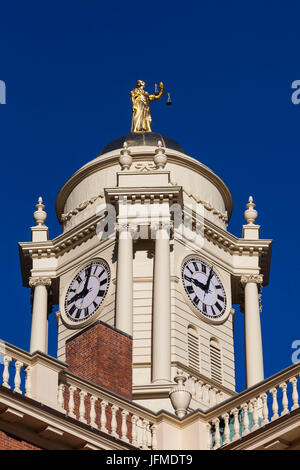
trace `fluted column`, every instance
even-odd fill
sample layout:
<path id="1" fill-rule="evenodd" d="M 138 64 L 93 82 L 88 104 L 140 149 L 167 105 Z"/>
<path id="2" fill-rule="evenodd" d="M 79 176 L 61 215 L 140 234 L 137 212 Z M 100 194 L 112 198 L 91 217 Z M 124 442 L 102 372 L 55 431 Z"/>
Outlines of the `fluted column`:
<path id="1" fill-rule="evenodd" d="M 51 279 L 47 278 L 36 278 L 32 277 L 34 278 L 30 278 L 29 283 L 30 287 L 34 288 L 33 297 L 32 320 L 31 330 L 30 351 L 32 353 L 37 350 L 47 354 L 48 340 L 48 288 L 51 284 Z"/>
<path id="2" fill-rule="evenodd" d="M 170 381 L 171 377 L 171 314 L 170 310 L 171 306 L 171 299 L 170 292 L 171 288 L 170 281 L 170 247 L 169 224 L 161 224 L 156 227 L 154 271 L 153 298 L 153 324 L 152 355 L 153 359 L 152 378 L 153 382 L 161 381 L 163 382 Z"/>
<path id="3" fill-rule="evenodd" d="M 246 383 L 248 388 L 263 380 L 264 379 L 263 360 L 262 338 L 261 335 L 260 308 L 259 301 L 258 284 L 262 283 L 263 279 L 263 275 L 246 275 L 241 277 L 241 282 L 244 287 L 245 293 L 245 344 L 246 366 Z"/>
<path id="4" fill-rule="evenodd" d="M 117 263 L 117 281 L 116 304 L 116 328 L 132 336 L 133 328 L 133 318 L 132 320 L 133 312 L 133 243 L 131 230 L 128 226 L 128 224 L 119 224 L 118 258 Z"/>

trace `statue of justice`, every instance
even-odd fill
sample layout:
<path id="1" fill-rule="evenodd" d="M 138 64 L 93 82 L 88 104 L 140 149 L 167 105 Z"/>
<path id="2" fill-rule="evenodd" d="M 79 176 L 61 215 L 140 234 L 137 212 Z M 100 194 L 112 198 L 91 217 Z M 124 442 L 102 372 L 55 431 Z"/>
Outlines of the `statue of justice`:
<path id="1" fill-rule="evenodd" d="M 151 101 L 159 100 L 162 96 L 164 92 L 167 93 L 168 97 L 166 104 L 171 105 L 170 93 L 166 92 L 163 82 L 160 82 L 159 89 L 156 83 L 155 88 L 154 94 L 149 94 L 145 89 L 145 82 L 139 79 L 136 84 L 136 88 L 130 92 L 131 101 L 133 106 L 132 113 L 132 117 L 131 132 L 151 132 L 152 117 L 150 108 L 149 103 Z"/>

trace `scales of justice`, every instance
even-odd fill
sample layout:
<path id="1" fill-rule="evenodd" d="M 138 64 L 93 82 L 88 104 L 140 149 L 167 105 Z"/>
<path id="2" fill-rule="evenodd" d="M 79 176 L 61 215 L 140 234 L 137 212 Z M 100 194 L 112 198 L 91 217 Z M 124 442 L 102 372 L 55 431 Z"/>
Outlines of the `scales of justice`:
<path id="1" fill-rule="evenodd" d="M 170 97 L 170 93 L 166 91 L 163 82 L 160 82 L 159 87 L 155 83 L 155 90 L 153 94 L 149 94 L 145 89 L 145 82 L 141 80 L 137 80 L 136 87 L 130 93 L 130 95 L 133 107 L 132 112 L 132 117 L 131 132 L 151 132 L 151 126 L 152 120 L 150 107 L 148 102 L 158 100 L 162 97 L 163 93 L 166 93 L 168 96 L 166 104 L 171 106 L 172 102 Z"/>

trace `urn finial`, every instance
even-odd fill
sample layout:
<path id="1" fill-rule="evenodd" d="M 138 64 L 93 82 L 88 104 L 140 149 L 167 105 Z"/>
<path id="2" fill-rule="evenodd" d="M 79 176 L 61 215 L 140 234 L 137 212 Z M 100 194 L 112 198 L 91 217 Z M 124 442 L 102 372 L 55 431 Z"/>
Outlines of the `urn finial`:
<path id="1" fill-rule="evenodd" d="M 47 213 L 44 210 L 45 206 L 43 203 L 42 197 L 39 197 L 38 200 L 38 204 L 35 206 L 37 210 L 34 212 L 33 216 L 36 222 L 36 225 L 41 226 L 43 226 L 45 221 L 47 217 Z"/>
<path id="2" fill-rule="evenodd" d="M 185 386 L 186 378 L 182 371 L 177 370 L 177 374 L 174 378 L 175 383 L 176 381 L 176 386 L 170 391 L 169 396 L 176 415 L 180 418 L 184 417 L 187 413 L 188 408 L 192 397 L 191 393 L 187 390 Z"/>
<path id="3" fill-rule="evenodd" d="M 155 155 L 153 159 L 157 169 L 163 169 L 165 166 L 167 162 L 167 157 L 165 154 L 165 149 L 163 146 L 161 141 L 159 139 L 158 144 L 155 150 Z"/>
<path id="4" fill-rule="evenodd" d="M 120 151 L 119 162 L 122 169 L 123 170 L 129 170 L 130 168 L 132 163 L 132 159 L 130 150 L 129 150 L 127 142 L 125 141 L 123 145 L 123 149 Z"/>
<path id="5" fill-rule="evenodd" d="M 245 212 L 244 211 L 244 215 L 248 225 L 253 225 L 258 215 L 258 213 L 255 209 L 256 205 L 253 202 L 253 197 L 251 196 L 250 195 L 248 204 L 246 206 L 247 208 Z"/>

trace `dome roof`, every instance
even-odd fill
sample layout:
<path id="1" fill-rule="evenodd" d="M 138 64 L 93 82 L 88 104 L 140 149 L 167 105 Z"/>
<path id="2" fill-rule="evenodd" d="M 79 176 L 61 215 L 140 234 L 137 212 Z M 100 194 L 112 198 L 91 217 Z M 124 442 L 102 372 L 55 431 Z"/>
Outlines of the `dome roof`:
<path id="1" fill-rule="evenodd" d="M 112 141 L 105 146 L 101 152 L 100 155 L 110 152 L 117 149 L 121 149 L 126 140 L 128 147 L 139 146 L 157 146 L 159 140 L 161 141 L 164 147 L 175 150 L 180 152 L 185 153 L 182 147 L 174 140 L 159 133 L 153 132 L 131 132 Z"/>

